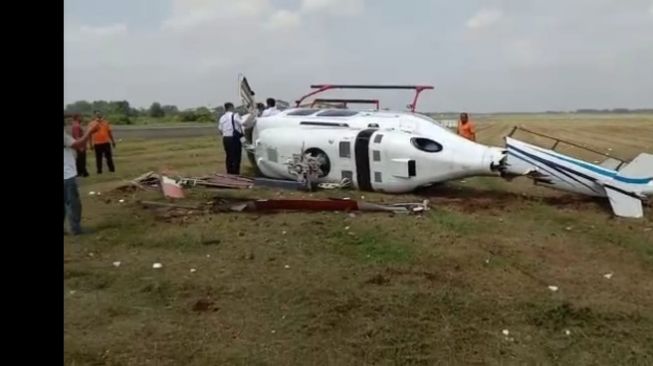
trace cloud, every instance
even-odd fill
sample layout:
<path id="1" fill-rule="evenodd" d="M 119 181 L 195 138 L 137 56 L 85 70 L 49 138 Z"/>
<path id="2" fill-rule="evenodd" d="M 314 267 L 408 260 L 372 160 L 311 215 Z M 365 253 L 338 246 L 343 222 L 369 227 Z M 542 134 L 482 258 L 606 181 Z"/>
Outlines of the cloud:
<path id="1" fill-rule="evenodd" d="M 501 19 L 503 15 L 502 11 L 494 9 L 486 9 L 480 11 L 473 16 L 467 20 L 465 24 L 467 28 L 472 29 L 476 29 L 485 28 L 490 26 L 496 23 Z"/>
<path id="2" fill-rule="evenodd" d="M 297 13 L 282 9 L 274 12 L 267 21 L 266 26 L 271 29 L 290 29 L 299 27 L 301 22 L 301 18 Z"/>
<path id="3" fill-rule="evenodd" d="M 260 17 L 271 10 L 271 6 L 268 0 L 241 0 L 237 1 L 219 0 L 173 0 L 172 5 L 172 15 L 163 21 L 162 29 L 167 30 L 182 31 L 221 21 L 232 22 L 244 19 L 255 19 Z"/>
<path id="4" fill-rule="evenodd" d="M 351 16 L 360 14 L 363 12 L 365 3 L 364 0 L 302 0 L 300 8 L 303 13 L 324 13 L 332 15 L 340 15 Z"/>
<path id="5" fill-rule="evenodd" d="M 80 27 L 80 33 L 93 36 L 104 37 L 108 37 L 117 35 L 121 35 L 127 33 L 127 25 L 121 23 L 105 26 L 88 26 L 84 25 Z"/>

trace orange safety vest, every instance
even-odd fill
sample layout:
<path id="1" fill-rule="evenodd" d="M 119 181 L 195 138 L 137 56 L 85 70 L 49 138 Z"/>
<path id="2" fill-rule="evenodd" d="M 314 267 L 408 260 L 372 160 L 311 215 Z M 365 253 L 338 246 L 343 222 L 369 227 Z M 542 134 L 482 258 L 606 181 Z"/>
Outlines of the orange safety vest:
<path id="1" fill-rule="evenodd" d="M 474 124 L 470 121 L 468 119 L 468 122 L 464 124 L 463 123 L 459 121 L 458 126 L 458 134 L 463 137 L 467 139 L 472 140 L 474 139 L 475 131 L 476 133 Z"/>
<path id="2" fill-rule="evenodd" d="M 94 146 L 95 145 L 102 144 L 110 142 L 110 138 L 109 133 L 111 130 L 109 123 L 105 120 L 97 120 L 94 121 L 98 128 L 96 132 L 92 136 Z"/>

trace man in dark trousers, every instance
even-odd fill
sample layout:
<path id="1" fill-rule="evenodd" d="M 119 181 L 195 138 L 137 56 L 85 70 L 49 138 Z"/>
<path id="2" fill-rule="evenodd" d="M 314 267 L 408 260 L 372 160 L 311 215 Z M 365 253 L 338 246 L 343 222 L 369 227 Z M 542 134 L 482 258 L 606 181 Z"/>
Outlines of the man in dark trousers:
<path id="1" fill-rule="evenodd" d="M 114 149 L 116 145 L 112 133 L 108 120 L 104 119 L 100 112 L 96 111 L 95 114 L 96 119 L 88 126 L 96 131 L 92 138 L 92 144 L 91 148 L 95 150 L 97 174 L 102 174 L 102 156 L 106 158 L 108 168 L 111 173 L 115 171 L 112 155 L 112 146 Z"/>
<path id="2" fill-rule="evenodd" d="M 243 135 L 242 121 L 240 116 L 235 111 L 233 103 L 228 102 L 224 104 L 225 114 L 220 118 L 218 128 L 223 137 L 223 145 L 226 155 L 226 165 L 227 173 L 236 175 L 240 174 L 240 170 L 242 147 L 241 139 Z"/>
<path id="3" fill-rule="evenodd" d="M 77 172 L 78 176 L 83 177 L 88 177 L 89 175 L 86 166 L 86 144 L 83 144 L 77 148 L 76 164 Z M 84 130 L 81 123 L 81 117 L 79 114 L 75 114 L 72 118 L 72 135 L 73 139 L 77 140 L 81 139 L 84 135 Z"/>

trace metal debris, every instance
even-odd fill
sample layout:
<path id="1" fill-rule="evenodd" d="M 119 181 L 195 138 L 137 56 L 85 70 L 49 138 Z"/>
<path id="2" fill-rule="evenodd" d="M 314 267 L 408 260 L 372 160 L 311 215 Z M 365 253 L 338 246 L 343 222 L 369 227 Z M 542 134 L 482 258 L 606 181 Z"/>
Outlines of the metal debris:
<path id="1" fill-rule="evenodd" d="M 607 273 L 602 276 L 607 279 L 611 279 L 613 275 L 613 273 L 609 272 L 611 273 Z"/>
<path id="2" fill-rule="evenodd" d="M 126 201 L 124 199 L 120 199 L 119 202 L 119 203 L 123 203 Z"/>
<path id="3" fill-rule="evenodd" d="M 510 332 L 509 331 L 508 329 L 504 329 L 503 328 L 502 333 L 504 336 L 508 336 Z"/>
<path id="4" fill-rule="evenodd" d="M 553 292 L 559 291 L 557 290 L 559 289 L 558 286 L 551 285 L 547 287 L 549 288 L 548 289 Z"/>
<path id="5" fill-rule="evenodd" d="M 567 337 L 568 336 L 571 334 L 570 330 L 566 329 L 565 328 L 564 333 Z"/>
<path id="6" fill-rule="evenodd" d="M 230 206 L 230 210 L 238 212 L 249 211 L 266 211 L 289 210 L 312 211 L 382 211 L 398 213 L 419 213 L 429 210 L 428 200 L 418 203 L 377 204 L 346 199 L 307 200 L 303 199 L 261 199 L 245 202 L 243 202 Z"/>
<path id="7" fill-rule="evenodd" d="M 290 266 L 286 264 L 284 267 L 286 269 L 290 269 Z"/>
<path id="8" fill-rule="evenodd" d="M 190 273 L 195 273 L 196 271 L 196 269 L 195 268 L 191 268 L 190 271 Z"/>
<path id="9" fill-rule="evenodd" d="M 157 262 L 158 263 L 153 263 L 152 268 L 154 269 L 158 269 L 162 268 L 162 264 Z"/>
<path id="10" fill-rule="evenodd" d="M 89 195 L 94 195 L 97 193 L 93 191 L 91 191 L 90 190 Z"/>
<path id="11" fill-rule="evenodd" d="M 165 176 L 161 176 L 161 185 L 162 191 L 165 197 L 180 199 L 185 197 L 181 184 L 174 180 Z"/>
<path id="12" fill-rule="evenodd" d="M 114 267 L 120 267 L 121 263 L 120 261 L 115 261 L 112 263 Z"/>

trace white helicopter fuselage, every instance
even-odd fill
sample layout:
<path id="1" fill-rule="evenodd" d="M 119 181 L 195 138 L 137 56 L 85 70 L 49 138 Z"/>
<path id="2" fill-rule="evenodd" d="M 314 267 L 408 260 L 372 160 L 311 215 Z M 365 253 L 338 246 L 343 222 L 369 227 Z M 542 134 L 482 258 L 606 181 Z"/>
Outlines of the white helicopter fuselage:
<path id="1" fill-rule="evenodd" d="M 340 182 L 346 177 L 354 186 L 362 190 L 399 193 L 411 191 L 419 187 L 464 177 L 488 175 L 497 176 L 505 160 L 505 150 L 498 148 L 490 147 L 467 140 L 453 133 L 429 118 L 415 113 L 397 112 L 309 109 L 299 109 L 287 110 L 273 116 L 256 119 L 252 134 L 253 157 L 258 169 L 265 177 L 281 179 L 296 179 L 288 164 L 296 155 L 302 152 L 321 156 L 324 161 L 318 182 Z"/>

